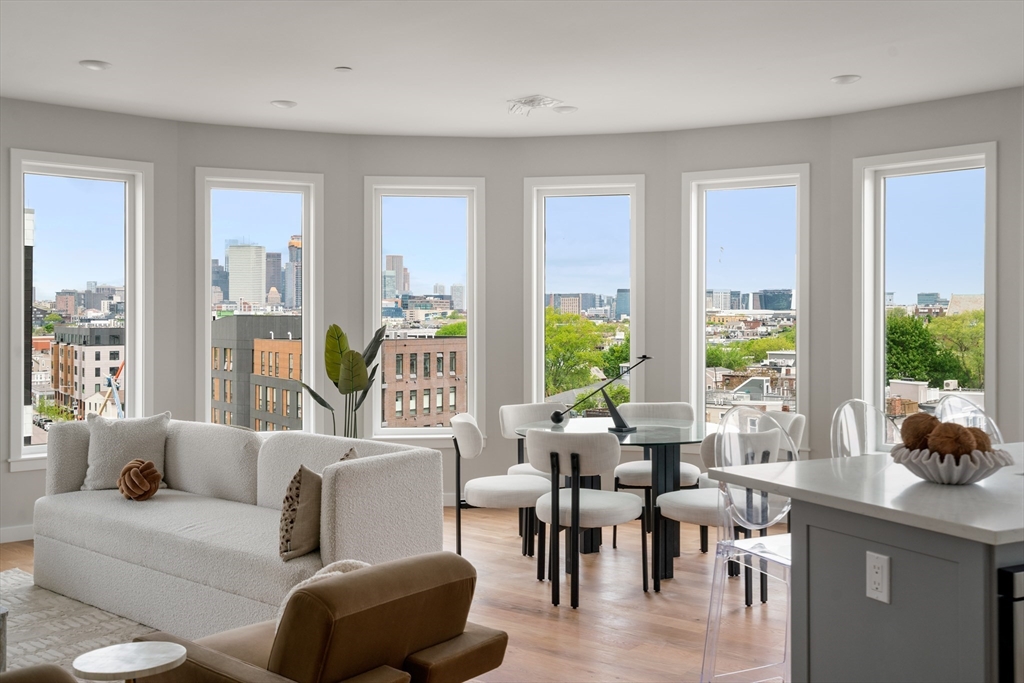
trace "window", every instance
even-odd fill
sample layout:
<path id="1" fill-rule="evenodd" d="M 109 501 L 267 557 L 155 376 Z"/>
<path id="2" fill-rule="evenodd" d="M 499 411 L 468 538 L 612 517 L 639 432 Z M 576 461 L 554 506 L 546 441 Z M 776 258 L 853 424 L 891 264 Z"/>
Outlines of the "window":
<path id="1" fill-rule="evenodd" d="M 296 392 L 296 419 L 302 420 L 303 416 L 302 406 L 303 404 L 303 392 Z M 301 366 L 301 359 L 300 361 L 300 368 Z"/>
<path id="2" fill-rule="evenodd" d="M 211 369 L 215 370 L 219 369 L 219 349 L 213 346 L 212 351 L 212 362 Z"/>
<path id="3" fill-rule="evenodd" d="M 218 392 L 219 380 L 215 378 L 211 378 L 211 397 L 213 401 L 218 401 Z"/>
<path id="4" fill-rule="evenodd" d="M 198 311 L 200 349 L 213 345 L 246 350 L 233 380 L 240 384 L 234 388 L 248 396 L 250 377 L 257 373 L 262 376 L 295 378 L 304 376 L 302 353 L 313 348 L 307 359 L 319 359 L 322 330 L 322 257 L 317 246 L 323 222 L 323 179 L 321 174 L 247 171 L 227 169 L 196 168 L 196 219 L 201 233 L 197 269 L 203 279 L 200 289 L 205 299 Z M 233 418 L 238 425 L 253 425 L 247 401 L 235 407 Z M 321 410 L 312 410 L 303 428 L 313 430 L 325 414 Z M 304 373 L 314 378 L 313 388 L 321 392 L 318 373 Z M 276 397 L 267 399 L 268 413 L 277 405 Z M 250 358 L 260 366 L 248 366 Z"/>
<path id="5" fill-rule="evenodd" d="M 94 376 L 96 377 L 100 377 L 101 375 L 101 369 L 98 367 L 97 366 L 94 370 L 95 374 Z"/>
<path id="6" fill-rule="evenodd" d="M 97 383 L 97 384 L 94 385 L 94 394 L 100 392 L 101 385 Z"/>
<path id="7" fill-rule="evenodd" d="M 409 413 L 410 417 L 416 416 L 417 412 L 417 390 L 410 390 L 409 395 Z"/>
<path id="8" fill-rule="evenodd" d="M 860 282 L 859 334 L 855 336 L 861 397 L 885 411 L 887 418 L 886 443 L 896 442 L 902 418 L 954 391 L 976 403 L 997 420 L 994 364 L 985 360 L 994 358 L 997 316 L 985 314 L 994 311 L 996 274 L 994 211 L 996 192 L 995 142 L 861 159 L 855 160 L 855 176 L 860 182 L 860 268 L 855 268 Z"/>
<path id="9" fill-rule="evenodd" d="M 435 412 L 440 413 L 442 412 L 443 404 L 443 388 L 439 387 L 436 389 Z"/>
<path id="10" fill-rule="evenodd" d="M 382 360 L 389 368 L 399 355 L 409 360 L 409 372 L 422 380 L 444 373 L 443 349 L 453 348 L 467 353 L 467 386 L 460 398 L 460 411 L 482 415 L 483 393 L 483 334 L 482 274 L 484 270 L 484 181 L 480 178 L 365 178 L 367 228 L 373 239 L 367 241 L 367 251 L 366 288 L 373 293 L 365 328 L 372 330 L 384 325 L 388 331 L 382 347 Z M 372 426 L 374 436 L 440 436 L 448 433 L 448 429 L 416 422 L 410 406 L 404 415 L 376 409 L 366 414 L 380 417 Z M 420 387 L 421 410 L 429 410 L 429 397 L 434 388 Z M 437 331 L 434 338 L 422 333 L 423 329 Z M 395 381 L 412 381 L 398 372 Z"/>
<path id="11" fill-rule="evenodd" d="M 224 414 L 224 424 L 227 425 L 231 425 L 232 423 L 232 413 L 229 411 L 225 411 Z"/>
<path id="12" fill-rule="evenodd" d="M 403 370 L 403 366 L 404 358 L 403 354 L 396 354 L 395 359 L 395 375 L 396 379 L 402 379 L 404 374 Z"/>
<path id="13" fill-rule="evenodd" d="M 402 417 L 403 413 L 403 392 L 398 390 L 395 394 L 395 413 L 397 417 Z"/>
<path id="14" fill-rule="evenodd" d="M 94 360 L 99 361 L 101 360 L 101 352 L 96 350 Z"/>
<path id="15" fill-rule="evenodd" d="M 117 374 L 117 367 L 110 367 L 109 370 L 109 376 L 113 376 Z"/>
<path id="16" fill-rule="evenodd" d="M 152 341 L 144 333 L 150 308 L 141 305 L 151 293 L 147 247 L 152 228 L 152 210 L 146 200 L 151 196 L 152 164 L 11 149 L 10 204 L 14 219 L 1 252 L 8 261 L 10 280 L 27 286 L 0 288 L 8 301 L 11 323 L 2 329 L 10 354 L 4 365 L 12 369 L 3 405 L 13 426 L 5 452 L 9 454 L 12 472 L 45 467 L 47 432 L 33 422 L 43 412 L 55 420 L 85 418 L 87 384 L 79 381 L 77 390 L 69 376 L 85 377 L 85 359 L 96 355 L 83 348 L 101 335 L 104 346 L 120 345 L 126 336 L 132 344 L 128 367 L 120 381 L 128 416 L 142 415 L 152 399 L 142 375 L 144 351 Z M 33 335 L 55 337 L 46 349 L 32 342 Z M 53 358 L 64 360 L 67 375 L 55 376 Z"/>
<path id="17" fill-rule="evenodd" d="M 683 381 L 697 415 L 702 415 L 707 422 L 718 423 L 722 415 L 738 403 L 765 410 L 798 411 L 807 382 L 807 324 L 801 287 L 810 273 L 807 245 L 809 230 L 808 164 L 689 173 L 683 175 L 684 221 L 683 260 L 691 264 L 682 295 L 685 306 L 680 342 L 684 356 Z"/>
<path id="18" fill-rule="evenodd" d="M 456 362 L 457 354 L 454 350 L 449 353 L 449 373 L 453 376 L 456 372 Z"/>
<path id="19" fill-rule="evenodd" d="M 254 385 L 254 407 L 257 411 L 261 411 L 263 408 L 263 403 L 261 393 L 261 385 Z"/>
<path id="20" fill-rule="evenodd" d="M 456 412 L 457 402 L 457 388 L 453 386 L 449 388 L 449 412 Z"/>
<path id="21" fill-rule="evenodd" d="M 212 422 L 215 423 L 220 423 L 220 412 L 218 409 L 214 408 L 212 411 Z"/>
<path id="22" fill-rule="evenodd" d="M 233 348 L 224 348 L 225 370 L 229 371 L 233 370 Z"/>
<path id="23" fill-rule="evenodd" d="M 430 390 L 424 388 L 422 398 L 422 415 L 430 415 Z"/>
<path id="24" fill-rule="evenodd" d="M 526 217 L 527 280 L 525 308 L 527 338 L 533 340 L 526 352 L 525 391 L 530 400 L 545 400 L 619 374 L 621 365 L 643 352 L 644 318 L 643 302 L 644 179 L 642 175 L 526 179 Z M 620 379 L 617 400 L 643 401 L 643 368 Z"/>
<path id="25" fill-rule="evenodd" d="M 109 360 L 115 361 L 120 360 L 120 352 L 117 350 L 113 350 L 109 352 Z M 99 360 L 98 352 L 97 354 L 97 360 Z"/>
<path id="26" fill-rule="evenodd" d="M 289 415 L 290 405 L 290 397 L 292 392 L 282 389 L 282 409 L 281 414 L 286 417 Z"/>
<path id="27" fill-rule="evenodd" d="M 229 403 L 233 401 L 232 390 L 232 381 L 229 379 L 224 380 L 225 386 L 225 402 Z"/>

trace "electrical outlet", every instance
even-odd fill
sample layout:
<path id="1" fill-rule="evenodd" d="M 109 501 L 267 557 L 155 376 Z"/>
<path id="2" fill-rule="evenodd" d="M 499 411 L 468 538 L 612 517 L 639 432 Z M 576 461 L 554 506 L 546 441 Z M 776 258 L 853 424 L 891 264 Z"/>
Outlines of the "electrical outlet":
<path id="1" fill-rule="evenodd" d="M 891 605 L 890 586 L 890 557 L 868 551 L 866 555 L 866 597 Z"/>

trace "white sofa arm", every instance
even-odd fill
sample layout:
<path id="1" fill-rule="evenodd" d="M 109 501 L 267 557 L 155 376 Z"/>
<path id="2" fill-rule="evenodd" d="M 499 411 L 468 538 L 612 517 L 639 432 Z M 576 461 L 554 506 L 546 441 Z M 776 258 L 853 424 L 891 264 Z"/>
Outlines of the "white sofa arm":
<path id="1" fill-rule="evenodd" d="M 328 466 L 323 472 L 321 511 L 321 557 L 324 565 L 343 559 L 354 559 L 376 564 L 414 555 L 443 550 L 443 497 L 441 452 L 432 449 L 418 448 L 400 452 L 358 458 Z"/>
<path id="2" fill-rule="evenodd" d="M 88 465 L 89 429 L 84 421 L 70 421 L 53 423 L 48 433 L 46 479 L 46 496 L 80 490 L 84 482 Z"/>

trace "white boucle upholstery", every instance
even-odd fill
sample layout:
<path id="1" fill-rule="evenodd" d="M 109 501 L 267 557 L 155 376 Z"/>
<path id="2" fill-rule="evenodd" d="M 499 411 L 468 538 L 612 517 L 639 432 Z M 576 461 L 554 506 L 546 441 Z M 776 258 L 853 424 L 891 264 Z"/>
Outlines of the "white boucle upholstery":
<path id="1" fill-rule="evenodd" d="M 628 422 L 633 419 L 639 418 L 644 419 L 661 419 L 694 420 L 694 411 L 691 404 L 683 402 L 633 403 L 628 402 L 617 406 L 618 413 Z"/>
<path id="2" fill-rule="evenodd" d="M 201 573 L 190 579 L 175 577 L 143 566 L 42 536 L 36 536 L 34 546 L 34 583 L 41 587 L 174 635 L 192 640 L 235 628 L 272 619 L 278 607 L 213 588 L 203 583 Z"/>
<path id="3" fill-rule="evenodd" d="M 443 546 L 443 485 L 441 452 L 432 449 L 420 448 L 403 449 L 393 444 L 359 441 L 356 447 L 358 453 L 374 446 L 396 448 L 398 452 L 356 458 L 330 465 L 323 470 L 320 552 L 324 565 L 347 558 L 375 564 L 414 555 L 440 551 Z"/>
<path id="4" fill-rule="evenodd" d="M 84 421 L 54 422 L 48 434 L 46 478 L 46 496 L 80 490 L 84 482 L 88 464 L 89 429 Z"/>
<path id="5" fill-rule="evenodd" d="M 362 458 L 405 450 L 405 447 L 389 443 L 313 434 L 296 431 L 275 433 L 265 440 L 258 456 L 257 473 L 258 486 L 255 504 L 280 510 L 288 485 L 301 465 L 318 474 L 322 474 L 326 467 L 339 463 L 349 450 L 354 448 L 356 452 L 354 458 Z"/>
<path id="6" fill-rule="evenodd" d="M 542 472 L 551 472 L 551 453 L 557 454 L 558 469 L 561 474 L 567 475 L 571 473 L 571 454 L 578 454 L 579 472 L 581 476 L 603 475 L 618 465 L 621 453 L 620 443 L 615 435 L 608 433 L 574 433 L 556 432 L 530 428 L 526 435 L 527 453 L 531 465 Z"/>
<path id="7" fill-rule="evenodd" d="M 717 488 L 702 488 L 698 489 L 669 492 L 657 497 L 656 506 L 660 508 L 663 516 L 670 519 L 695 525 L 712 527 L 721 525 L 722 513 L 720 509 L 721 494 Z"/>
<path id="8" fill-rule="evenodd" d="M 620 485 L 642 487 L 652 487 L 652 461 L 639 460 L 620 464 L 615 468 L 614 475 L 619 481 Z M 691 486 L 696 483 L 700 474 L 699 468 L 689 463 L 680 462 L 679 466 L 680 474 L 680 486 L 685 487 Z"/>
<path id="9" fill-rule="evenodd" d="M 499 407 L 499 425 L 503 437 L 509 439 L 517 439 L 521 438 L 515 431 L 520 425 L 549 420 L 552 413 L 556 411 L 565 411 L 567 407 L 564 403 L 546 403 L 520 404 L 506 405 Z"/>
<path id="10" fill-rule="evenodd" d="M 519 463 L 508 468 L 507 473 L 509 475 L 529 475 L 542 477 L 550 482 L 551 474 L 547 472 L 542 472 L 534 467 L 529 462 Z"/>
<path id="11" fill-rule="evenodd" d="M 504 509 L 517 508 L 532 508 L 539 497 L 550 490 L 551 486 L 549 482 L 539 477 L 524 475 L 498 475 L 472 479 L 464 484 L 465 499 L 468 504 L 476 507 Z"/>
<path id="12" fill-rule="evenodd" d="M 168 575 L 194 580 L 200 578 L 205 585 L 277 607 L 292 585 L 312 575 L 323 566 L 317 552 L 284 563 L 277 554 L 280 512 L 242 503 L 200 496 L 171 489 L 164 489 L 142 503 L 125 499 L 117 490 L 85 491 L 41 498 L 36 502 L 34 522 L 36 537 L 44 537 L 100 552 L 117 559 L 138 564 Z M 110 590 L 123 589 L 115 580 Z"/>
<path id="13" fill-rule="evenodd" d="M 165 481 L 170 488 L 198 495 L 251 504 L 256 503 L 257 459 L 262 441 L 255 432 L 205 423 L 171 420 L 168 426 L 165 448 Z"/>
<path id="14" fill-rule="evenodd" d="M 107 418 L 91 413 L 86 418 L 86 423 L 90 430 L 88 468 L 82 490 L 118 489 L 118 480 L 124 467 L 135 458 L 152 462 L 162 477 L 165 471 L 165 460 L 164 449 L 170 413 L 166 412 L 149 417 L 120 419 Z"/>
<path id="15" fill-rule="evenodd" d="M 593 528 L 627 523 L 639 517 L 643 509 L 643 501 L 638 497 L 631 494 L 589 489 L 580 489 L 580 528 Z M 559 489 L 559 526 L 567 527 L 571 526 L 572 489 Z M 537 517 L 542 521 L 550 524 L 552 520 L 551 492 L 537 499 L 536 508 Z"/>

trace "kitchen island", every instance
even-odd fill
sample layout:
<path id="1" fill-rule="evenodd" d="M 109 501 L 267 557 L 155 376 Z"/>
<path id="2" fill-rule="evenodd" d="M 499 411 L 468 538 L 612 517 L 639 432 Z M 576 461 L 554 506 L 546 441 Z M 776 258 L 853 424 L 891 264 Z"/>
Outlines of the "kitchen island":
<path id="1" fill-rule="evenodd" d="M 792 567 L 791 617 L 792 681 L 998 681 L 998 649 L 996 569 L 1024 563 L 1024 444 L 1003 445 L 1015 461 L 981 482 L 965 486 L 946 486 L 923 481 L 885 454 L 710 469 L 710 478 L 791 497 Z M 888 603 L 868 597 L 868 552 L 888 558 Z"/>

